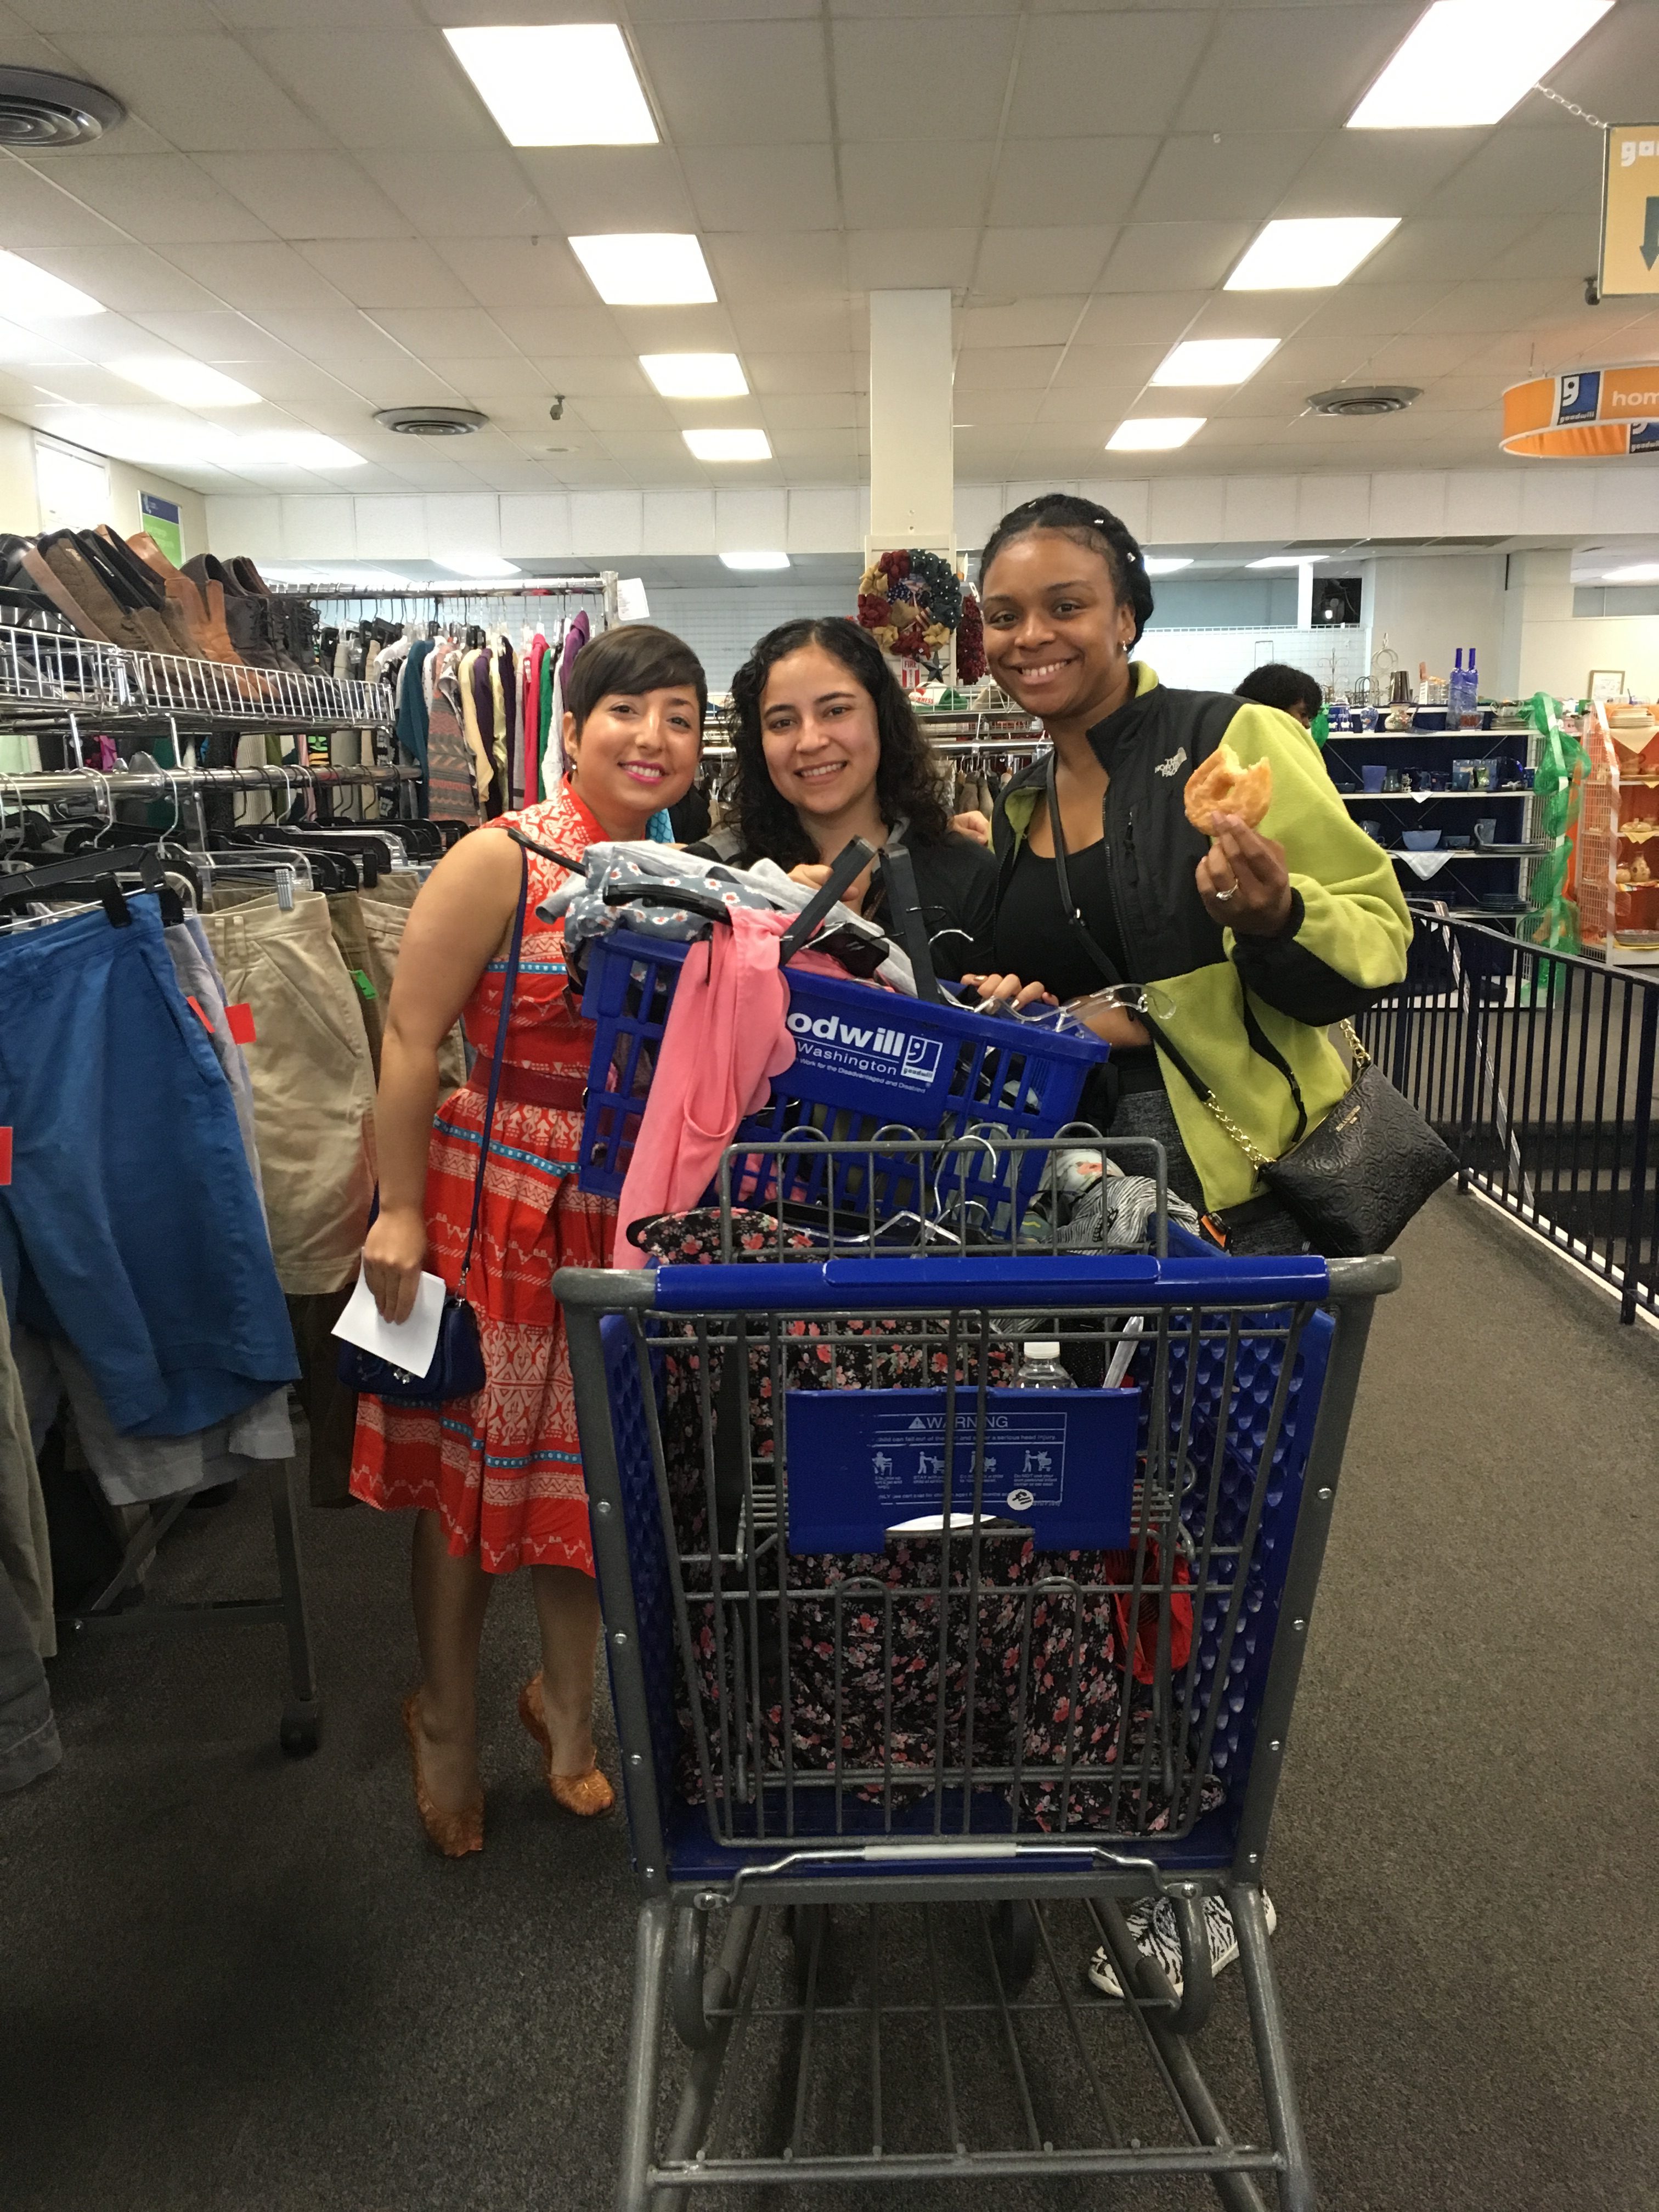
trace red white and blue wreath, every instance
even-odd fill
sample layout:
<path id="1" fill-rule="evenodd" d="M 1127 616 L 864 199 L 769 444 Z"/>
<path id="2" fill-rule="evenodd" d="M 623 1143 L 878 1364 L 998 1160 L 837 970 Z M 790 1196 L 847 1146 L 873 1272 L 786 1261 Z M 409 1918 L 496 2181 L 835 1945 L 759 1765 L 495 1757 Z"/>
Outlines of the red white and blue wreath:
<path id="1" fill-rule="evenodd" d="M 871 632 L 884 652 L 922 661 L 936 679 L 943 677 L 943 658 L 963 617 L 962 585 L 948 562 L 936 552 L 911 549 L 886 551 L 866 569 L 860 582 L 857 609 L 859 623 Z"/>

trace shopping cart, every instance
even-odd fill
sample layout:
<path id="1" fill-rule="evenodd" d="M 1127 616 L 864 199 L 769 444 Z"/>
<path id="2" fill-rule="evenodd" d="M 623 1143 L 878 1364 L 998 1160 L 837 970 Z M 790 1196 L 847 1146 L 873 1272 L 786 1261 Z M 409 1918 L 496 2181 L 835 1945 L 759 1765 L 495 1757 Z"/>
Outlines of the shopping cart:
<path id="1" fill-rule="evenodd" d="M 1157 1214 L 1151 1252 L 1080 1254 L 1021 1245 L 1018 1222 L 961 1235 L 961 1211 L 939 1201 L 899 1252 L 788 1206 L 766 1224 L 732 1205 L 729 1153 L 713 1263 L 560 1272 L 641 1905 L 618 2206 L 673 2205 L 681 2188 L 1091 2175 L 1206 2178 L 1231 2212 L 1262 2212 L 1270 2180 L 1285 2212 L 1314 2203 L 1261 1885 L 1267 1832 L 1374 1298 L 1398 1285 L 1396 1261 L 1227 1260 Z M 1237 1930 L 1265 2126 L 1227 2118 L 1192 2049 L 1213 1997 L 1204 1902 L 1224 1896 Z M 1170 1899 L 1181 1950 L 1180 1988 L 1137 1950 L 1125 1907 L 1156 1892 Z M 1024 1342 L 1056 1338 L 1079 1389 L 1012 1388 Z M 910 1140 L 911 1175 L 942 1202 L 954 1148 Z M 1097 1997 L 1081 1970 L 1098 1942 L 1127 1997 Z M 665 2133 L 657 2125 L 665 2067 L 684 2077 Z M 724 1910 L 718 1964 L 708 1966 L 708 1920 Z M 765 1936 L 783 1915 L 793 1942 L 791 1954 Z"/>

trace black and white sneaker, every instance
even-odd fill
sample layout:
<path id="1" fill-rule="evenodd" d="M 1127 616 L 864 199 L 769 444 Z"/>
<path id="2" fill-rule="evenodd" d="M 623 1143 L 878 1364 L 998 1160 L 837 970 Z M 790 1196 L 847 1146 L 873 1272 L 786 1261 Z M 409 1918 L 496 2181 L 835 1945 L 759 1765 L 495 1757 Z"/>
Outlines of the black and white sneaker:
<path id="1" fill-rule="evenodd" d="M 1172 1899 L 1148 1895 L 1134 1901 L 1124 1917 L 1137 1949 L 1161 1969 L 1178 2000 L 1182 1992 L 1182 1954 Z M 1230 1909 L 1221 1896 L 1205 1894 L 1203 1906 L 1212 1976 L 1237 1960 L 1239 1948 Z M 1111 1998 L 1121 1999 L 1123 1994 L 1109 1951 L 1103 1945 L 1096 1949 L 1087 1970 L 1089 1981 Z M 1265 1891 L 1261 1898 L 1268 1936 L 1276 1930 L 1277 1914 Z"/>

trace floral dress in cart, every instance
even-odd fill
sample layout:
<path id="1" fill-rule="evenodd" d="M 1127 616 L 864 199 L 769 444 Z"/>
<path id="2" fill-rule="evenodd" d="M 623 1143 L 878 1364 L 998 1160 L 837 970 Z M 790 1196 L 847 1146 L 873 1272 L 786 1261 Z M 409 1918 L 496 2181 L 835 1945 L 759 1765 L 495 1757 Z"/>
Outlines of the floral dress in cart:
<path id="1" fill-rule="evenodd" d="M 439 1512 L 453 1555 L 477 1553 L 488 1572 L 509 1572 L 523 1565 L 568 1566 L 592 1574 L 592 1557 L 564 1321 L 550 1286 L 559 1267 L 607 1265 L 615 1212 L 613 1202 L 580 1191 L 574 1176 L 583 1120 L 579 1106 L 537 1103 L 511 1091 L 581 1085 L 586 1078 L 593 1032 L 570 1002 L 562 925 L 541 923 L 535 910 L 567 872 L 535 852 L 529 853 L 529 909 L 504 1050 L 505 1075 L 492 1133 L 477 1237 L 465 1291 L 477 1319 L 488 1381 L 474 1397 L 432 1407 L 401 1407 L 365 1395 L 359 1403 L 351 1480 L 352 1494 L 381 1510 L 419 1508 Z M 463 1012 L 466 1036 L 478 1055 L 471 1080 L 441 1107 L 433 1124 L 426 1192 L 428 1267 L 456 1289 L 467 1235 L 507 961 L 490 962 Z M 546 801 L 496 819 L 575 858 L 605 833 L 566 783 Z"/>

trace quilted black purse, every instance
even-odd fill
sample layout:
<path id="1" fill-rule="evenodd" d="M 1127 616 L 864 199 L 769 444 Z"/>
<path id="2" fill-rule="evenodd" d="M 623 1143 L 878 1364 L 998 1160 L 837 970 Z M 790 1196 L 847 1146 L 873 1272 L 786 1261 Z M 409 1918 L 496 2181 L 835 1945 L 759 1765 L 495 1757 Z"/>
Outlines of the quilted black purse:
<path id="1" fill-rule="evenodd" d="M 521 886 L 503 986 L 467 1240 L 456 1291 L 446 1294 L 434 1358 L 423 1375 L 414 1375 L 390 1361 L 351 1345 L 343 1345 L 338 1364 L 339 1380 L 349 1389 L 401 1405 L 431 1405 L 473 1395 L 484 1386 L 486 1373 L 476 1316 L 465 1293 L 477 1233 L 513 998 L 519 970 L 528 900 L 529 869 L 527 853 L 521 852 Z"/>

